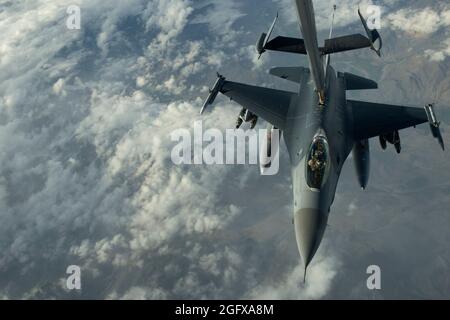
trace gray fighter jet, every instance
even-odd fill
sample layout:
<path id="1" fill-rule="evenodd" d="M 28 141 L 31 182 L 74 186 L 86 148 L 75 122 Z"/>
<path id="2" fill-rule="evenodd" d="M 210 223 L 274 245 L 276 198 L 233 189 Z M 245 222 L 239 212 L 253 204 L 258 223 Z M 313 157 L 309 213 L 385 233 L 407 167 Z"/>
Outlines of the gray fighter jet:
<path id="1" fill-rule="evenodd" d="M 310 68 L 296 67 L 279 67 L 269 70 L 271 74 L 299 84 L 299 92 L 292 92 L 277 90 L 228 81 L 220 74 L 203 107 L 201 113 L 213 102 L 219 92 L 227 96 L 257 117 L 262 118 L 282 131 L 290 158 L 293 186 L 293 217 L 298 248 L 304 264 L 305 273 L 322 240 L 339 178 L 344 162 L 352 151 L 359 184 L 364 189 L 368 183 L 370 163 L 369 139 L 378 137 L 384 150 L 389 142 L 394 145 L 397 152 L 401 151 L 399 130 L 428 122 L 433 135 L 444 150 L 443 141 L 433 107 L 429 104 L 423 108 L 390 105 L 350 100 L 346 99 L 346 91 L 351 90 L 378 89 L 375 81 L 345 72 L 336 72 L 330 64 L 330 55 L 334 53 L 365 48 L 370 48 L 380 56 L 382 43 L 379 31 L 369 29 L 365 19 L 358 10 L 366 35 L 356 34 L 335 38 L 329 37 L 320 48 L 318 44 L 313 5 L 311 0 L 294 0 L 303 39 L 278 36 L 270 41 L 271 34 L 275 26 L 276 18 L 267 33 L 263 33 L 257 43 L 257 53 L 262 54 L 268 50 L 294 53 L 308 56 Z"/>

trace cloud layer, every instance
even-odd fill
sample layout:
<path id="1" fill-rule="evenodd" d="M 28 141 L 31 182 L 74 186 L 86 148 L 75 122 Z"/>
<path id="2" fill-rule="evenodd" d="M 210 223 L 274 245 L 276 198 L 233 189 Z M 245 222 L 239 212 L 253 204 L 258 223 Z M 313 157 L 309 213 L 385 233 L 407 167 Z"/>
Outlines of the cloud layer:
<path id="1" fill-rule="evenodd" d="M 422 131 L 405 136 L 406 153 L 399 159 L 376 153 L 371 195 L 358 195 L 349 164 L 344 173 L 336 201 L 334 219 L 310 270 L 307 285 L 302 284 L 303 273 L 291 222 L 291 188 L 287 155 L 283 152 L 280 175 L 273 177 L 260 177 L 256 166 L 174 166 L 170 159 L 172 131 L 183 127 L 191 131 L 203 99 L 217 69 L 240 81 L 286 87 L 286 83 L 266 76 L 265 69 L 271 64 L 298 63 L 298 57 L 267 55 L 257 61 L 251 45 L 270 22 L 270 16 L 280 4 L 289 9 L 293 3 L 259 1 L 261 12 L 252 12 L 256 2 L 227 2 L 172 0 L 133 0 L 122 4 L 111 1 L 16 1 L 0 5 L 0 27 L 3 39 L 0 45 L 0 282 L 0 298 L 96 298 L 125 299 L 220 298 L 316 299 L 324 297 L 366 297 L 364 273 L 368 263 L 374 261 L 394 270 L 387 276 L 398 277 L 403 263 L 391 260 L 401 251 L 400 246 L 392 246 L 393 234 L 409 250 L 408 239 L 414 236 L 404 225 L 421 232 L 437 248 L 431 266 L 425 268 L 426 253 L 417 259 L 420 269 L 430 274 L 447 266 L 447 239 L 439 231 L 449 225 L 441 214 L 430 215 L 427 229 L 414 222 L 424 211 L 404 202 L 412 197 L 393 191 L 397 188 L 434 199 L 434 212 L 449 204 L 444 192 L 448 184 L 443 173 L 435 183 L 426 179 L 448 170 L 448 164 L 436 155 L 432 157 L 433 168 L 425 166 L 430 161 L 415 144 L 428 145 L 431 137 Z M 398 67 L 386 67 L 366 56 L 343 55 L 336 59 L 337 67 L 349 71 L 367 72 L 385 80 L 386 99 L 417 100 L 416 94 L 433 95 L 424 88 L 435 80 L 443 103 L 450 103 L 445 42 L 436 44 L 447 27 L 445 11 L 430 6 L 429 15 L 438 14 L 440 23 L 428 27 L 429 39 L 417 39 L 428 52 L 417 47 L 403 59 L 396 51 L 418 35 L 405 33 L 405 40 L 388 49 L 387 60 L 396 62 Z M 228 128 L 233 126 L 239 107 L 219 97 L 218 104 L 204 119 L 204 127 Z M 337 33 L 341 33 L 358 18 L 353 13 L 357 1 L 347 1 L 339 6 Z M 66 267 L 74 263 L 82 268 L 82 292 L 70 292 L 65 287 Z M 81 6 L 82 30 L 68 30 L 65 25 L 67 7 L 74 4 Z M 440 297 L 448 283 L 441 279 L 438 283 L 422 282 L 420 295 Z M 400 293 L 391 287 L 386 296 L 403 297 L 411 287 L 405 282 L 419 272 L 413 268 L 405 276 Z M 328 28 L 325 1 L 317 1 L 320 25 Z M 405 24 L 392 23 L 387 39 L 403 36 Z M 410 17 L 409 9 L 400 7 L 392 11 L 392 17 Z M 278 31 L 289 29 L 292 25 L 285 12 Z M 397 212 L 408 209 L 412 215 L 395 218 Z M 409 170 L 417 172 L 416 177 L 403 181 Z M 385 6 L 394 9 L 398 1 L 389 1 Z M 434 154 L 435 149 L 427 146 L 426 154 Z M 419 249 L 423 243 L 416 239 L 413 243 Z M 388 178 L 393 186 L 384 191 Z M 430 70 L 429 80 L 423 70 Z M 373 203 L 365 213 L 368 201 Z"/>

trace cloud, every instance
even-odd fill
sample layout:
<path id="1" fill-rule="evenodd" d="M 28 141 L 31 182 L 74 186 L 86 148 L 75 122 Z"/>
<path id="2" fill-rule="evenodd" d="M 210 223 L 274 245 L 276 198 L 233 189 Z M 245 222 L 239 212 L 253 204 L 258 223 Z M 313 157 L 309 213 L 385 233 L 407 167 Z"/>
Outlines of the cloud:
<path id="1" fill-rule="evenodd" d="M 425 50 L 425 55 L 432 61 L 437 62 L 441 62 L 445 60 L 449 55 L 450 57 L 450 40 L 446 39 L 441 43 L 440 48 L 434 49 L 429 49 Z"/>
<path id="2" fill-rule="evenodd" d="M 222 50 L 213 50 L 202 40 L 180 41 L 192 12 L 191 1 L 133 1 L 129 7 L 102 2 L 79 2 L 82 15 L 82 30 L 65 30 L 65 1 L 55 4 L 40 2 L 25 6 L 21 1 L 1 12 L 2 20 L 17 25 L 17 29 L 7 27 L 2 48 L 0 96 L 5 106 L 0 127 L 1 160 L 0 175 L 0 251 L 0 271 L 7 276 L 0 279 L 0 294 L 6 298 L 41 298 L 86 297 L 119 299 L 208 298 L 229 298 L 243 296 L 265 276 L 257 263 L 265 256 L 268 246 L 259 244 L 256 236 L 239 225 L 246 200 L 240 190 L 247 187 L 246 180 L 254 186 L 246 191 L 254 194 L 257 188 L 258 168 L 244 172 L 236 167 L 173 166 L 169 153 L 176 142 L 170 141 L 170 133 L 179 127 L 191 130 L 199 110 L 204 83 L 200 86 L 189 80 L 206 69 L 231 60 Z M 224 129 L 234 122 L 239 107 L 224 102 L 204 119 L 204 126 Z M 72 264 L 80 265 L 82 272 L 82 293 L 72 293 L 64 288 L 65 269 Z M 193 98 L 176 98 L 192 88 Z M 260 218 L 273 213 L 266 208 L 259 212 Z M 127 31 L 126 25 L 134 25 L 134 31 Z M 226 20 L 224 24 L 231 28 L 233 22 Z M 137 31 L 142 37 L 132 38 Z M 235 6 L 224 6 L 229 11 Z"/>
<path id="3" fill-rule="evenodd" d="M 276 284 L 271 285 L 259 286 L 251 291 L 250 296 L 252 299 L 273 300 L 312 299 L 318 299 L 324 297 L 329 291 L 332 285 L 332 281 L 336 274 L 339 267 L 339 263 L 335 258 L 330 256 L 326 257 L 317 256 L 312 266 L 308 270 L 306 283 L 303 282 L 304 273 L 304 269 L 302 265 L 298 265 L 290 272 L 284 275 L 284 279 L 278 280 Z"/>
<path id="4" fill-rule="evenodd" d="M 129 79 L 138 79 L 138 86 L 146 86 L 139 71 L 139 64 L 146 64 L 146 59 L 139 56 L 109 58 L 112 41 L 119 25 L 124 19 L 135 14 L 142 4 L 134 1 L 132 6 L 98 5 L 105 10 L 101 15 L 96 46 L 86 47 L 79 45 L 84 32 L 69 32 L 64 28 L 65 2 L 61 1 L 58 5 L 41 2 L 28 6 L 18 3 L 2 11 L 2 22 L 15 24 L 16 28 L 5 28 L 2 50 L 1 73 L 4 78 L 0 87 L 1 99 L 8 108 L 0 129 L 2 146 L 1 189 L 1 249 L 0 270 L 12 278 L 2 278 L 1 288 L 4 294 L 17 297 L 35 295 L 39 293 L 58 296 L 59 280 L 65 264 L 74 259 L 84 265 L 95 264 L 87 273 L 95 277 L 103 277 L 98 265 L 109 263 L 119 268 L 129 264 L 127 258 L 131 256 L 138 260 L 139 250 L 148 250 L 176 235 L 206 233 L 224 226 L 227 222 L 226 214 L 235 215 L 238 209 L 224 206 L 220 220 L 212 206 L 214 202 L 205 204 L 204 213 L 196 202 L 195 207 L 183 206 L 179 201 L 189 199 L 188 194 L 195 190 L 203 194 L 196 186 L 195 177 L 182 179 L 183 170 L 171 172 L 167 156 L 170 145 L 160 143 L 162 138 L 167 144 L 168 132 L 178 126 L 189 126 L 190 121 L 186 114 L 197 114 L 197 109 L 186 103 L 166 105 L 155 102 L 145 92 L 133 89 L 133 83 L 127 83 Z M 183 17 L 169 26 L 159 21 L 162 36 L 156 38 L 173 40 L 184 27 Z M 90 20 L 101 9 L 82 4 L 83 23 L 96 31 Z M 160 3 L 155 5 L 162 11 L 168 11 L 166 18 L 171 18 L 187 2 L 172 2 L 173 6 Z M 191 43 L 182 65 L 193 63 L 199 49 L 199 43 Z M 94 79 L 82 69 L 81 61 L 96 65 Z M 37 270 L 45 269 L 48 263 L 54 263 L 56 270 L 49 269 L 43 280 L 34 276 Z M 14 284 L 19 274 L 25 274 L 31 281 L 23 286 Z M 172 181 L 164 192 L 157 184 L 164 176 Z M 52 284 L 53 289 L 30 289 L 43 282 Z M 138 211 L 150 209 L 152 201 L 161 205 L 153 208 L 154 215 Z M 170 217 L 170 208 L 185 208 L 177 211 L 178 218 Z M 173 197 L 174 190 L 184 193 L 185 197 Z M 203 186 L 210 191 L 214 181 Z M 95 56 L 97 48 L 103 52 L 103 56 Z M 165 123 L 170 123 L 166 130 L 160 130 Z M 167 209 L 168 219 L 160 215 Z M 132 87 L 126 94 L 122 88 Z M 122 232 L 135 235 L 127 238 Z M 183 119 L 178 124 L 172 119 Z M 129 70 L 123 79 L 123 70 Z M 131 247 L 137 248 L 133 256 Z M 179 204 L 170 203 L 171 198 Z"/>
<path id="5" fill-rule="evenodd" d="M 118 32 L 117 27 L 118 23 L 126 17 L 136 15 L 141 13 L 143 9 L 142 1 L 138 0 L 133 0 L 126 3 L 117 3 L 114 5 L 108 4 L 103 13 L 104 14 L 101 25 L 99 33 L 97 36 L 97 45 L 102 51 L 105 55 L 110 46 L 110 42 L 117 36 Z"/>
<path id="6" fill-rule="evenodd" d="M 229 1 L 214 1 L 208 0 L 199 2 L 196 6 L 196 9 L 202 14 L 196 14 L 190 23 L 195 24 L 207 24 L 210 29 L 216 36 L 220 36 L 223 42 L 231 42 L 240 34 L 234 27 L 235 21 L 247 15 L 240 10 L 241 4 L 237 1 L 233 0 Z"/>
<path id="7" fill-rule="evenodd" d="M 388 24 L 394 29 L 403 31 L 418 36 L 424 36 L 437 31 L 442 28 L 450 26 L 450 9 L 440 10 L 436 10 L 430 7 L 420 9 L 404 8 L 387 15 Z"/>
<path id="8" fill-rule="evenodd" d="M 188 22 L 188 18 L 193 10 L 191 5 L 191 1 L 185 0 L 159 0 L 155 1 L 150 1 L 147 6 L 144 12 L 144 17 L 147 17 L 146 29 L 149 30 L 156 26 L 160 31 L 156 38 L 156 41 L 161 48 L 165 48 L 170 40 L 176 37 L 181 33 Z"/>
<path id="9" fill-rule="evenodd" d="M 256 52 L 254 44 L 249 46 L 244 46 L 240 51 L 240 56 L 247 58 L 252 64 L 252 69 L 253 71 L 258 70 L 260 70 L 267 66 L 268 56 L 267 54 L 260 55 Z"/>
<path id="10" fill-rule="evenodd" d="M 120 297 L 117 296 L 117 294 L 112 294 L 107 298 L 109 299 L 116 300 L 120 298 L 120 299 L 125 300 L 156 300 L 167 299 L 167 295 L 166 294 L 163 290 L 155 288 L 137 287 L 131 287 L 125 294 Z"/>
<path id="11" fill-rule="evenodd" d="M 267 60 L 255 61 L 252 47 L 245 45 L 237 51 L 235 46 L 245 34 L 237 23 L 244 13 L 238 2 L 156 1 L 133 1 L 121 5 L 111 1 L 77 1 L 82 13 L 82 30 L 76 31 L 65 28 L 66 9 L 73 1 L 15 1 L 0 12 L 0 23 L 3 39 L 0 49 L 0 197 L 0 284 L 0 298 L 108 298 L 112 299 L 221 298 L 295 298 L 316 299 L 328 296 L 335 286 L 352 287 L 342 279 L 342 270 L 353 276 L 356 270 L 347 266 L 355 256 L 367 257 L 371 251 L 365 247 L 368 240 L 357 233 L 359 214 L 352 216 L 350 232 L 331 232 L 329 249 L 322 247 L 309 271 L 307 286 L 302 284 L 303 272 L 291 226 L 292 198 L 287 155 L 283 153 L 282 173 L 274 177 L 261 177 L 256 166 L 175 166 L 170 159 L 170 150 L 176 143 L 169 138 L 172 131 L 183 127 L 192 132 L 209 78 L 218 67 L 226 68 L 228 74 L 251 78 L 241 70 L 253 68 L 254 78 L 269 79 L 263 73 Z M 233 126 L 240 107 L 219 97 L 215 108 L 203 118 L 205 127 L 227 128 Z M 64 288 L 65 270 L 71 263 L 81 266 L 83 291 L 70 292 Z M 335 212 L 347 210 L 354 196 L 345 180 Z M 335 239 L 345 250 L 356 254 L 341 264 L 340 251 L 332 247 Z M 446 172 L 445 162 L 435 160 L 425 176 L 434 176 L 435 170 Z M 423 159 L 405 163 L 429 163 L 429 149 Z M 389 228 L 383 228 L 383 237 L 389 237 Z M 202 14 L 211 11 L 212 15 L 202 20 Z M 399 208 L 391 199 L 388 208 Z M 346 225 L 338 217 L 335 226 Z M 405 170 L 399 164 L 394 171 Z M 380 180 L 391 178 L 378 174 Z"/>

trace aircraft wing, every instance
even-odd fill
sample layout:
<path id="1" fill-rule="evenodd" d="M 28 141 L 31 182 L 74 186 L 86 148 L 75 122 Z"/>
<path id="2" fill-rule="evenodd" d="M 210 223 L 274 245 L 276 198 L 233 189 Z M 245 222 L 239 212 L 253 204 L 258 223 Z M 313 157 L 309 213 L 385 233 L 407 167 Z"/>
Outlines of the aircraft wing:
<path id="1" fill-rule="evenodd" d="M 421 124 L 429 122 L 425 109 L 420 108 L 382 104 L 359 101 L 348 100 L 347 103 L 351 106 L 353 114 L 354 132 L 354 138 L 362 140 L 378 136 Z"/>
<path id="2" fill-rule="evenodd" d="M 228 81 L 224 81 L 219 91 L 253 113 L 282 130 L 284 129 L 287 115 L 292 99 L 296 94 L 290 92 L 266 88 Z"/>
<path id="3" fill-rule="evenodd" d="M 301 83 L 303 78 L 303 75 L 310 72 L 308 68 L 300 67 L 276 67 L 271 69 L 270 69 L 269 73 L 275 76 L 297 83 Z"/>

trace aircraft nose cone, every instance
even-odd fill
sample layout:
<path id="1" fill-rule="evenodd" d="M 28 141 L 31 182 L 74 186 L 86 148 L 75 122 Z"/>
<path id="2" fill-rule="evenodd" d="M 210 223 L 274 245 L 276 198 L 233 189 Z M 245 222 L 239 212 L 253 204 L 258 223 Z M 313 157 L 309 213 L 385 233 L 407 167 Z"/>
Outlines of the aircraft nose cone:
<path id="1" fill-rule="evenodd" d="M 327 215 L 316 209 L 300 209 L 294 214 L 294 219 L 296 239 L 299 251 L 305 266 L 305 270 L 313 258 L 319 246 L 323 236 L 327 222 Z"/>

